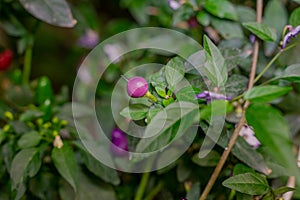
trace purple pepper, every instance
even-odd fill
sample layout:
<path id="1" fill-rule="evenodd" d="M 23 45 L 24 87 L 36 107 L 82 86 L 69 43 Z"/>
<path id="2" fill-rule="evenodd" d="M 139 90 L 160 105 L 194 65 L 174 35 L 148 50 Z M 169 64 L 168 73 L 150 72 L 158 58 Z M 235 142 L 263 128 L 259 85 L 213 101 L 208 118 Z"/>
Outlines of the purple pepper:
<path id="1" fill-rule="evenodd" d="M 77 42 L 79 46 L 87 49 L 91 49 L 95 47 L 99 42 L 99 37 L 97 32 L 93 30 L 89 29 L 85 32 L 85 34 L 80 37 Z"/>
<path id="2" fill-rule="evenodd" d="M 129 79 L 128 78 L 127 85 L 127 92 L 130 97 L 136 98 L 143 97 L 148 91 L 148 84 L 146 80 L 142 77 L 137 76 Z"/>
<path id="3" fill-rule="evenodd" d="M 115 128 L 111 133 L 111 150 L 114 155 L 119 156 L 126 156 L 128 153 L 128 143 L 126 135 L 123 131 L 118 128 Z"/>

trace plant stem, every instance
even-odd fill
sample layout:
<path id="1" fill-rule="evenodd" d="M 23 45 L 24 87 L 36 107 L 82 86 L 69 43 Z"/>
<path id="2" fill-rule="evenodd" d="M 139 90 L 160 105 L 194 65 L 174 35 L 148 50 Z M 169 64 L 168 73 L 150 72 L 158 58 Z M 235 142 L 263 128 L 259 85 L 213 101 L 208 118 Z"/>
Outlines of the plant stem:
<path id="1" fill-rule="evenodd" d="M 278 58 L 282 53 L 296 46 L 298 44 L 296 43 L 293 44 L 278 52 L 266 66 L 257 76 L 254 80 L 254 83 L 256 83 L 263 75 L 272 65 Z"/>
<path id="2" fill-rule="evenodd" d="M 200 198 L 200 200 L 204 200 L 208 197 L 207 196 L 212 188 L 222 169 L 239 135 L 239 133 L 243 126 L 245 122 L 245 111 L 249 105 L 249 101 L 246 101 L 243 108 L 242 116 L 239 121 L 237 126 L 234 131 L 231 138 L 230 139 L 228 146 L 224 151 L 219 161 L 204 190 Z M 254 80 L 256 71 L 257 63 L 259 48 L 259 42 L 256 40 L 254 44 L 252 61 L 251 70 L 249 77 L 249 79 L 248 90 L 252 88 L 254 84 Z M 257 16 L 256 22 L 261 23 L 262 18 L 263 0 L 257 0 L 256 10 L 257 10 Z"/>
<path id="3" fill-rule="evenodd" d="M 148 181 L 150 176 L 150 172 L 145 172 L 144 174 L 143 172 L 142 178 L 140 183 L 135 197 L 134 200 L 142 200 L 147 184 Z"/>
<path id="4" fill-rule="evenodd" d="M 159 192 L 162 188 L 163 186 L 163 182 L 159 182 L 157 186 L 156 184 L 156 188 L 155 186 L 154 188 L 144 200 L 152 200 Z"/>
<path id="5" fill-rule="evenodd" d="M 149 98 L 151 100 L 156 103 L 157 102 L 157 98 L 148 91 L 147 92 L 145 95 L 145 97 Z"/>
<path id="6" fill-rule="evenodd" d="M 232 148 L 233 148 L 234 144 L 237 139 L 239 135 L 239 133 L 243 126 L 245 122 L 245 117 L 244 112 L 238 124 L 236 129 L 235 129 L 233 134 L 230 140 L 227 149 L 226 147 L 218 163 L 205 188 L 202 194 L 201 195 L 200 200 L 205 200 L 207 196 L 212 188 L 222 169 L 223 166 L 229 155 Z"/>
<path id="7" fill-rule="evenodd" d="M 272 65 L 277 59 L 281 54 L 283 51 L 279 51 L 281 52 L 278 52 L 266 66 L 256 77 L 254 80 L 254 83 L 256 83 L 261 77 Z"/>
<path id="8" fill-rule="evenodd" d="M 31 67 L 32 59 L 32 53 L 33 45 L 32 38 L 30 35 L 26 46 L 24 60 L 23 77 L 22 83 L 24 84 L 22 85 L 28 85 L 30 80 Z"/>

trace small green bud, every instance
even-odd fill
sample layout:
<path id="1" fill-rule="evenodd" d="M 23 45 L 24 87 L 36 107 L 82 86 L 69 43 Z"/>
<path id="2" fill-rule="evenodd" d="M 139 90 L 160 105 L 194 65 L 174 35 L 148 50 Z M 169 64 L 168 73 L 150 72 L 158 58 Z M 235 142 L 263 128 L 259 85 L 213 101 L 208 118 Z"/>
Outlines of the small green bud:
<path id="1" fill-rule="evenodd" d="M 55 136 L 55 137 L 59 135 L 59 132 L 55 130 L 53 132 L 53 136 Z"/>
<path id="2" fill-rule="evenodd" d="M 5 132 L 8 132 L 10 130 L 11 126 L 8 124 L 6 124 L 3 128 L 4 133 Z"/>
<path id="3" fill-rule="evenodd" d="M 38 125 L 42 125 L 43 124 L 43 120 L 44 119 L 41 118 L 37 119 L 37 123 Z"/>
<path id="4" fill-rule="evenodd" d="M 52 124 L 50 122 L 46 122 L 48 123 L 43 124 L 43 128 L 48 129 L 50 128 Z"/>
<path id="5" fill-rule="evenodd" d="M 57 118 L 56 116 L 52 118 L 52 122 L 55 124 L 57 124 L 59 121 L 58 116 Z"/>
<path id="6" fill-rule="evenodd" d="M 68 121 L 66 120 L 61 120 L 60 124 L 63 126 L 66 126 L 68 123 Z"/>
<path id="7" fill-rule="evenodd" d="M 7 110 L 4 114 L 7 119 L 11 121 L 14 120 L 14 117 L 12 113 L 8 111 Z"/>

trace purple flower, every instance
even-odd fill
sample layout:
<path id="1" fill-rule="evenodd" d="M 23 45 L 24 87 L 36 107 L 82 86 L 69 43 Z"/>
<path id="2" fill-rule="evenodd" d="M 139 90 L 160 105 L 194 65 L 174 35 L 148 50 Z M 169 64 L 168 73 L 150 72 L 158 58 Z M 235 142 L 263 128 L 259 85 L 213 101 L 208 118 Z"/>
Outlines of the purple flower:
<path id="1" fill-rule="evenodd" d="M 295 28 L 290 27 L 292 26 L 287 26 L 287 30 L 288 28 L 290 32 L 286 34 L 284 38 L 282 43 L 282 47 L 280 48 L 284 49 L 288 43 L 289 43 L 291 38 L 295 37 L 299 34 L 300 30 L 300 25 Z"/>
<path id="2" fill-rule="evenodd" d="M 119 45 L 115 44 L 108 44 L 104 46 L 104 51 L 108 57 L 110 61 L 115 63 L 119 61 L 120 61 L 120 55 L 122 55 L 122 51 Z"/>
<path id="3" fill-rule="evenodd" d="M 143 97 L 148 91 L 148 84 L 146 80 L 142 77 L 137 76 L 129 79 L 128 78 L 127 85 L 127 92 L 130 97 L 136 98 Z"/>
<path id="4" fill-rule="evenodd" d="M 195 96 L 195 98 L 200 99 L 206 99 L 207 104 L 208 103 L 212 100 L 230 100 L 233 98 L 229 97 L 225 96 L 225 95 L 214 92 L 204 91 L 200 93 Z"/>
<path id="5" fill-rule="evenodd" d="M 99 37 L 97 32 L 93 30 L 89 29 L 85 32 L 85 34 L 80 37 L 77 42 L 77 44 L 81 47 L 88 49 L 92 49 L 93 48 L 97 45 L 99 41 Z"/>
<path id="6" fill-rule="evenodd" d="M 250 34 L 249 39 L 249 40 L 252 45 L 255 41 L 256 37 L 254 34 Z"/>
<path id="7" fill-rule="evenodd" d="M 119 156 L 124 156 L 128 154 L 128 143 L 126 135 L 123 131 L 118 128 L 115 128 L 111 133 L 111 150 L 114 155 Z"/>
<path id="8" fill-rule="evenodd" d="M 172 8 L 174 10 L 176 10 L 180 8 L 182 4 L 182 2 L 179 2 L 175 0 L 168 0 L 168 3 L 171 9 Z"/>
<path id="9" fill-rule="evenodd" d="M 198 26 L 198 22 L 196 17 L 191 17 L 187 22 L 190 28 L 196 28 Z"/>
<path id="10" fill-rule="evenodd" d="M 79 70 L 78 75 L 79 79 L 86 84 L 88 84 L 92 82 L 92 80 L 93 80 L 91 75 L 88 69 L 86 68 L 88 67 L 83 67 Z"/>
<path id="11" fill-rule="evenodd" d="M 252 128 L 252 127 L 249 126 L 245 124 L 242 128 L 239 133 L 240 136 L 244 138 L 247 143 L 255 149 L 257 149 L 261 144 L 257 138 L 256 139 L 255 134 Z"/>

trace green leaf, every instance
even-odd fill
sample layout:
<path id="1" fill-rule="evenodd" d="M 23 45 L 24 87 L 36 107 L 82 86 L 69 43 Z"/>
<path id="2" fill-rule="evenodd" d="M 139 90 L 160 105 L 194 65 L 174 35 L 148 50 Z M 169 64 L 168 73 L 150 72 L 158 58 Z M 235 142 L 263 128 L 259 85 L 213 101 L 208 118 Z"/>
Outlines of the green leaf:
<path id="1" fill-rule="evenodd" d="M 195 95 L 199 93 L 200 91 L 199 89 L 191 87 L 192 86 L 189 86 L 181 88 L 177 93 L 176 91 L 176 98 L 180 101 L 186 101 L 194 103 L 197 103 L 197 98 L 196 100 Z"/>
<path id="2" fill-rule="evenodd" d="M 197 20 L 200 24 L 204 26 L 208 26 L 210 23 L 210 19 L 211 19 L 209 14 L 204 11 L 200 11 L 197 13 L 197 17 L 196 15 Z"/>
<path id="3" fill-rule="evenodd" d="M 282 72 L 282 74 L 270 80 L 270 81 L 279 80 L 277 79 L 282 79 L 294 82 L 299 82 L 300 80 L 300 65 L 298 64 L 294 64 L 289 66 Z"/>
<path id="4" fill-rule="evenodd" d="M 299 184 L 300 181 L 300 175 L 298 167 L 296 165 L 296 159 L 294 158 L 293 147 L 292 143 L 289 137 L 289 128 L 284 118 L 279 111 L 275 109 L 270 106 L 261 104 L 253 104 L 246 110 L 246 117 L 247 121 L 254 129 L 257 138 L 267 150 L 268 153 L 272 158 L 275 161 L 282 164 L 286 169 L 287 172 L 295 177 Z"/>
<path id="5" fill-rule="evenodd" d="M 236 194 L 237 200 L 253 200 L 253 196 L 251 195 L 245 194 L 238 192 Z"/>
<path id="6" fill-rule="evenodd" d="M 205 74 L 205 69 L 204 67 L 206 58 L 205 55 L 205 51 L 203 50 L 199 50 L 201 51 L 198 51 L 189 56 L 187 62 L 185 64 L 185 69 L 186 73 L 188 73 L 200 76 L 204 76 Z"/>
<path id="7" fill-rule="evenodd" d="M 229 1 L 225 0 L 209 0 L 205 1 L 204 7 L 207 11 L 213 15 L 217 16 L 217 17 L 226 19 L 237 20 L 238 18 L 237 13 L 235 8 Z"/>
<path id="8" fill-rule="evenodd" d="M 75 195 L 75 193 L 67 182 L 62 180 L 60 184 L 59 192 L 61 199 L 68 200 L 76 199 L 81 200 L 92 200 L 99 199 L 99 197 L 102 199 L 112 200 L 116 200 L 116 196 L 114 191 L 112 187 L 110 185 L 104 184 L 84 174 L 83 172 L 79 171 L 78 180 L 78 190 Z"/>
<path id="9" fill-rule="evenodd" d="M 255 12 L 252 8 L 245 6 L 240 6 L 240 5 L 236 7 L 239 19 L 239 20 L 241 23 L 248 22 L 254 22 L 256 20 L 256 16 Z"/>
<path id="10" fill-rule="evenodd" d="M 41 156 L 40 158 L 40 154 L 38 151 L 33 157 L 30 163 L 29 162 L 28 173 L 29 177 L 34 177 L 39 171 L 41 167 L 42 163 Z"/>
<path id="11" fill-rule="evenodd" d="M 249 49 L 248 47 L 241 49 L 239 49 L 243 47 L 235 47 L 235 45 L 237 46 L 241 46 L 235 43 L 239 43 L 242 39 L 241 38 L 237 38 L 235 39 L 229 40 L 225 42 L 224 42 L 220 44 L 225 46 L 223 47 L 219 47 L 222 54 L 225 60 L 226 68 L 227 66 L 227 71 L 229 72 L 238 66 L 240 63 L 245 62 L 245 59 L 250 55 L 249 53 Z"/>
<path id="12" fill-rule="evenodd" d="M 267 175 L 270 174 L 270 169 L 267 165 L 262 155 L 251 147 L 242 137 L 238 137 L 238 138 L 233 148 L 231 153 L 241 161 L 252 168 Z M 231 136 L 223 132 L 217 143 L 224 148 L 228 147 L 228 142 Z"/>
<path id="13" fill-rule="evenodd" d="M 266 193 L 270 188 L 267 181 L 266 177 L 262 175 L 255 173 L 248 172 L 248 173 L 241 174 L 233 176 L 224 181 L 223 184 L 224 186 L 237 191 L 243 193 L 251 195 L 262 195 Z"/>
<path id="14" fill-rule="evenodd" d="M 52 25 L 63 27 L 73 27 L 77 23 L 75 19 L 74 19 L 72 15 L 71 10 L 68 4 L 65 0 L 20 0 L 20 2 L 25 9 L 31 14 L 35 17 L 43 21 Z"/>
<path id="15" fill-rule="evenodd" d="M 52 151 L 51 157 L 52 157 L 54 164 L 56 168 L 62 177 L 71 185 L 75 192 L 77 189 L 77 185 L 76 187 L 77 179 L 77 165 L 74 153 L 72 149 L 68 144 L 64 143 L 64 145 L 60 148 L 54 148 Z"/>
<path id="16" fill-rule="evenodd" d="M 290 18 L 289 19 L 289 24 L 293 26 L 294 27 L 298 26 L 300 23 L 300 8 L 296 8 L 291 14 Z"/>
<path id="17" fill-rule="evenodd" d="M 35 177 L 29 181 L 29 187 L 30 191 L 32 194 L 40 199 L 56 199 L 58 195 L 57 190 L 57 178 L 54 173 L 53 175 L 52 172 L 53 171 L 46 172 L 48 171 L 42 171 L 44 172 L 40 173 Z M 70 186 L 71 190 L 73 189 Z"/>
<path id="18" fill-rule="evenodd" d="M 230 21 L 220 20 L 222 19 L 213 18 L 212 20 L 212 24 L 215 29 L 221 34 L 224 39 L 242 38 L 244 37 L 244 35 L 241 27 L 239 23 Z"/>
<path id="19" fill-rule="evenodd" d="M 80 174 L 79 172 L 79 184 L 77 196 L 78 200 L 92 200 L 99 199 L 100 196 L 102 198 L 100 199 L 115 200 L 116 200 L 115 192 L 114 191 L 112 187 L 112 186 L 98 182 L 96 182 L 91 178 L 87 176 L 81 172 Z"/>
<path id="20" fill-rule="evenodd" d="M 169 105 L 174 102 L 174 98 L 172 97 L 171 97 L 167 99 L 163 99 L 162 104 L 163 102 L 163 106 L 167 107 Z"/>
<path id="21" fill-rule="evenodd" d="M 191 200 L 198 200 L 200 197 L 200 192 L 201 192 L 200 190 L 201 186 L 200 188 L 200 184 L 201 183 L 197 182 L 195 183 L 194 183 L 190 189 L 187 194 L 186 199 Z"/>
<path id="22" fill-rule="evenodd" d="M 165 74 L 167 82 L 169 85 L 170 86 L 174 86 L 180 82 L 184 77 L 184 63 L 182 59 L 178 57 L 175 57 L 169 61 L 165 67 Z"/>
<path id="23" fill-rule="evenodd" d="M 210 120 L 213 115 L 213 117 L 220 116 L 224 116 L 227 112 L 231 111 L 233 107 L 227 102 L 229 101 L 219 100 L 215 100 L 211 102 L 210 103 L 210 104 L 205 107 L 204 108 L 200 110 L 200 115 L 201 119 Z"/>
<path id="24" fill-rule="evenodd" d="M 143 104 L 132 104 L 122 110 L 120 113 L 122 116 L 131 118 L 133 120 L 137 120 L 144 119 L 147 115 L 149 108 L 149 107 Z"/>
<path id="25" fill-rule="evenodd" d="M 264 15 L 263 23 L 270 27 L 274 28 L 276 30 L 277 38 L 276 42 L 265 42 L 264 47 L 265 55 L 270 56 L 271 56 L 276 49 L 277 49 L 280 38 L 284 27 L 287 23 L 288 19 L 288 16 L 286 8 L 280 0 L 272 0 L 267 3 L 267 4 L 265 8 Z"/>
<path id="26" fill-rule="evenodd" d="M 81 154 L 83 158 L 84 162 L 84 163 L 90 172 L 91 172 L 105 181 L 114 185 L 118 185 L 120 182 L 120 180 L 116 171 L 116 170 L 113 169 L 104 165 L 96 159 L 80 144 L 76 144 L 81 150 Z"/>
<path id="27" fill-rule="evenodd" d="M 184 5 L 180 6 L 178 10 L 176 10 L 173 16 L 173 20 L 172 24 L 175 25 L 180 22 L 185 21 L 186 21 L 191 18 L 194 14 L 194 10 L 192 5 L 188 4 L 182 4 Z"/>
<path id="28" fill-rule="evenodd" d="M 31 127 L 30 129 L 24 122 L 18 121 L 12 121 L 8 123 L 10 124 L 8 125 L 11 125 L 14 130 L 17 134 L 25 134 L 27 132 L 31 131 Z"/>
<path id="29" fill-rule="evenodd" d="M 28 175 L 29 169 L 30 164 L 34 157 L 36 153 L 38 153 L 37 149 L 35 148 L 30 148 L 28 149 L 24 149 L 17 153 L 17 154 L 13 159 L 12 164 L 10 170 L 10 176 L 12 180 L 13 189 L 14 188 L 18 188 L 23 182 Z"/>
<path id="30" fill-rule="evenodd" d="M 26 111 L 20 115 L 20 119 L 19 117 L 20 121 L 28 122 L 26 121 L 32 121 L 32 120 L 42 116 L 43 114 L 44 113 L 38 110 L 28 110 Z"/>
<path id="31" fill-rule="evenodd" d="M 267 26 L 263 24 L 255 22 L 249 22 L 241 24 L 251 32 L 261 39 L 265 41 L 276 41 L 277 37 L 276 33 L 270 28 Z"/>
<path id="32" fill-rule="evenodd" d="M 149 124 L 151 121 L 156 115 L 158 113 L 164 108 L 161 107 L 151 107 L 148 112 L 147 121 Z"/>
<path id="33" fill-rule="evenodd" d="M 294 191 L 296 189 L 294 188 L 289 187 L 285 186 L 284 186 L 277 188 L 273 190 L 274 194 L 277 195 L 283 194 L 290 191 Z"/>
<path id="34" fill-rule="evenodd" d="M 167 94 L 166 93 L 165 88 L 158 86 L 154 88 L 156 89 L 155 90 L 159 96 L 165 98 Z"/>
<path id="35" fill-rule="evenodd" d="M 246 92 L 244 96 L 244 99 L 249 100 L 252 102 L 269 102 L 282 96 L 286 94 L 291 91 L 292 88 L 290 87 L 282 87 L 273 85 L 269 85 L 267 86 L 257 86 Z"/>
<path id="36" fill-rule="evenodd" d="M 165 68 L 162 68 L 162 69 L 155 73 L 150 76 L 150 82 L 152 86 L 157 87 L 157 86 L 160 87 L 165 88 L 167 87 L 167 83 L 165 77 Z"/>
<path id="37" fill-rule="evenodd" d="M 155 115 L 155 116 L 151 121 L 146 128 L 144 135 L 145 138 L 141 139 L 136 148 L 136 152 L 150 152 L 158 150 L 170 143 L 175 137 L 179 137 L 193 124 L 196 117 L 198 113 L 198 105 L 188 102 L 176 102 L 171 104 Z"/>
<path id="38" fill-rule="evenodd" d="M 246 173 L 251 172 L 251 173 L 255 173 L 254 169 L 252 169 L 252 168 L 240 163 L 239 163 L 235 165 L 233 170 L 233 174 L 234 176 L 237 175 Z"/>
<path id="39" fill-rule="evenodd" d="M 213 150 L 211 151 L 203 158 L 199 158 L 199 153 L 197 153 L 192 157 L 192 161 L 198 165 L 200 166 L 207 167 L 212 167 L 217 165 L 220 159 L 220 154 L 217 152 Z"/>
<path id="40" fill-rule="evenodd" d="M 35 131 L 31 131 L 31 132 L 26 133 L 22 135 L 22 136 L 18 141 L 18 145 L 19 147 L 24 149 L 25 148 L 33 147 L 39 144 L 41 139 L 42 139 L 40 134 L 39 133 Z"/>
<path id="41" fill-rule="evenodd" d="M 183 162 L 180 162 L 177 166 L 176 172 L 178 181 L 181 182 L 183 182 L 187 180 L 188 178 L 192 173 L 192 169 L 190 169 L 190 167 Z"/>
<path id="42" fill-rule="evenodd" d="M 227 71 L 224 58 L 219 50 L 209 38 L 205 35 L 204 36 L 204 41 L 203 43 L 206 57 L 205 70 L 207 77 L 213 82 L 215 86 L 220 86 L 224 85 L 227 79 Z"/>
<path id="43" fill-rule="evenodd" d="M 243 93 L 246 89 L 248 82 L 248 78 L 244 76 L 237 74 L 233 74 L 233 75 L 229 77 L 227 83 L 226 81 L 225 87 L 226 95 L 231 97 L 235 97 Z"/>

